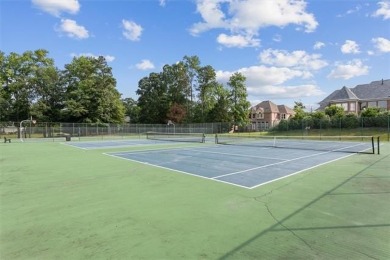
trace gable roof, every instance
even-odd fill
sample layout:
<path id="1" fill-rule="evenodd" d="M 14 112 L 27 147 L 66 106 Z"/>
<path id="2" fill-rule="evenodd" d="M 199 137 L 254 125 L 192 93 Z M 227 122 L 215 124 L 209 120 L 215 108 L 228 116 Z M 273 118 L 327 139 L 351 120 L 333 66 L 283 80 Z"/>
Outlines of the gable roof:
<path id="1" fill-rule="evenodd" d="M 279 110 L 277 105 L 270 101 L 264 101 L 260 103 L 255 106 L 256 109 L 262 108 L 264 111 L 265 112 L 274 112 L 278 113 L 279 111 Z"/>
<path id="2" fill-rule="evenodd" d="M 356 87 L 351 89 L 356 95 L 360 99 L 374 99 L 389 98 L 390 96 L 390 79 L 385 80 L 375 81 L 374 81 L 369 84 L 357 85 Z"/>
<path id="3" fill-rule="evenodd" d="M 336 90 L 319 103 L 320 105 L 320 110 L 325 108 L 329 103 L 333 101 L 350 100 L 364 100 L 377 99 L 390 98 L 390 79 L 386 80 L 374 81 L 368 84 L 364 84 L 358 85 L 353 88 L 348 88 L 344 86 L 341 90 Z"/>
<path id="4" fill-rule="evenodd" d="M 259 111 L 267 113 L 277 113 L 294 114 L 295 112 L 290 108 L 284 105 L 277 105 L 274 103 L 268 100 L 269 101 L 264 101 L 251 108 L 252 111 Z"/>
<path id="5" fill-rule="evenodd" d="M 287 114 L 295 114 L 295 111 L 292 109 L 284 105 L 280 105 L 276 106 L 278 107 L 280 113 Z"/>

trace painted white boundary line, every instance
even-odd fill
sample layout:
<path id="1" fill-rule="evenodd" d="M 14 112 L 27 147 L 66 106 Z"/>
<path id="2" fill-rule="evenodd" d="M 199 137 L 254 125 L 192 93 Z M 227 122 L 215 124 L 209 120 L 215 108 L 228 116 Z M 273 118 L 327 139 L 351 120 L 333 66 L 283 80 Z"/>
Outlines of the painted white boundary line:
<path id="1" fill-rule="evenodd" d="M 324 165 L 338 160 L 346 158 L 357 154 L 355 153 L 354 153 L 338 158 L 332 160 L 307 168 L 301 170 L 284 176 L 268 181 L 251 187 L 248 189 L 253 189 L 261 186 L 267 184 L 292 176 L 308 170 Z"/>
<path id="2" fill-rule="evenodd" d="M 324 154 L 327 154 L 332 152 L 349 148 L 356 146 L 355 144 L 354 146 L 346 147 L 331 151 L 323 152 L 309 155 L 296 158 L 283 161 L 266 165 L 261 166 L 248 169 L 231 173 L 218 176 L 214 177 L 213 178 L 217 179 L 223 177 L 234 175 L 250 171 L 258 169 L 265 168 L 271 166 L 282 164 L 288 162 L 299 160 L 316 156 Z"/>
<path id="3" fill-rule="evenodd" d="M 199 175 L 183 171 L 170 168 L 153 164 L 132 159 L 122 157 L 107 153 L 102 153 L 105 155 L 120 159 L 134 162 L 150 166 L 158 168 L 172 171 L 184 174 L 189 175 L 196 177 L 199 177 L 204 179 L 211 180 L 223 183 L 228 184 L 242 188 L 249 189 L 251 189 L 251 187 L 248 187 L 233 183 L 215 179 L 212 179 L 212 178 Z"/>

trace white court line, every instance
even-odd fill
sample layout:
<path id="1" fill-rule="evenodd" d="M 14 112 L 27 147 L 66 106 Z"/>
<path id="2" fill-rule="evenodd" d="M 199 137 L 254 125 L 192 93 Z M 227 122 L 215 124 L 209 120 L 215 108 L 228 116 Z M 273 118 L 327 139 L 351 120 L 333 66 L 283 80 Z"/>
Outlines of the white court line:
<path id="1" fill-rule="evenodd" d="M 184 174 L 189 175 L 196 177 L 199 177 L 204 179 L 216 181 L 222 183 L 228 184 L 242 188 L 249 189 L 251 188 L 249 187 L 248 187 L 233 183 L 224 181 L 222 180 L 213 179 L 209 177 L 204 176 L 183 171 L 170 168 L 162 166 L 149 163 L 136 160 L 123 157 L 107 153 L 102 153 L 105 155 L 117 158 L 124 160 L 130 161 L 154 167 L 172 171 Z"/>
<path id="2" fill-rule="evenodd" d="M 301 170 L 284 176 L 259 184 L 251 187 L 248 189 L 253 189 L 269 183 L 289 177 L 300 173 L 304 171 L 312 169 L 329 163 L 342 159 L 346 158 L 350 156 L 355 155 L 355 153 L 353 153 L 345 156 L 328 161 L 320 164 L 318 164 L 314 166 L 307 168 Z"/>
<path id="3" fill-rule="evenodd" d="M 231 173 L 226 174 L 214 177 L 212 177 L 212 179 L 216 179 L 224 177 L 238 174 L 250 171 L 268 167 L 271 166 L 282 164 L 284 163 L 298 160 L 312 157 L 337 151 L 353 147 L 358 146 L 356 145 L 352 145 L 354 146 L 345 147 L 338 149 L 330 151 L 319 153 L 314 154 L 306 156 L 296 158 L 283 161 L 266 165 L 261 166 L 248 169 Z"/>
<path id="4" fill-rule="evenodd" d="M 210 148 L 210 146 L 206 147 L 196 147 L 193 149 L 183 149 L 179 148 L 165 149 L 154 149 L 138 151 L 130 151 L 121 153 L 117 153 L 113 152 L 112 154 L 118 154 L 122 155 L 129 154 L 139 154 L 148 153 L 151 151 L 158 151 L 165 150 L 169 151 L 173 150 L 190 151 L 202 150 L 208 148 Z M 201 151 L 204 153 L 216 154 L 225 155 L 229 155 L 239 157 L 247 157 L 261 159 L 268 159 L 282 161 L 286 161 L 289 159 L 284 159 L 272 157 L 257 156 L 240 154 L 232 153 L 215 152 L 209 151 Z M 268 149 L 274 149 L 272 148 L 265 148 Z"/>

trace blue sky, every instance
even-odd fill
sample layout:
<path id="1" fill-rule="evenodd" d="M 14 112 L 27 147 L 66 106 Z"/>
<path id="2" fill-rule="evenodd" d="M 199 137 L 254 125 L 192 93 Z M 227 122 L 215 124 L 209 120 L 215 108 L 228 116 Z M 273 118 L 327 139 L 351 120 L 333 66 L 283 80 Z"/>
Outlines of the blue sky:
<path id="1" fill-rule="evenodd" d="M 203 65 L 211 65 L 217 72 L 217 79 L 224 84 L 232 73 L 240 72 L 247 77 L 248 99 L 253 105 L 264 100 L 270 100 L 278 104 L 294 105 L 294 101 L 302 101 L 307 108 L 316 108 L 318 102 L 334 91 L 344 86 L 351 87 L 377 80 L 390 79 L 390 1 L 324 0 L 109 0 L 0 0 L 0 49 L 7 54 L 11 52 L 22 53 L 27 50 L 46 49 L 58 68 L 63 69 L 65 64 L 70 63 L 74 56 L 105 56 L 117 82 L 117 88 L 123 97 L 137 98 L 135 93 L 140 79 L 152 72 L 160 72 L 164 64 L 172 64 L 187 56 L 197 55 Z"/>

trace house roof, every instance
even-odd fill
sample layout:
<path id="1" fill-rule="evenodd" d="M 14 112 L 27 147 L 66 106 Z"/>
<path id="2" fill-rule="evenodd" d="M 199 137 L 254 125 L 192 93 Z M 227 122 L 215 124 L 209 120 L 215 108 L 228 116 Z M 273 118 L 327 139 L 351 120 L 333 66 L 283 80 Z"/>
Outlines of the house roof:
<path id="1" fill-rule="evenodd" d="M 255 106 L 256 108 L 256 110 L 260 108 L 261 108 L 265 111 L 263 112 L 279 112 L 278 106 L 272 102 L 270 101 L 264 101 L 260 103 Z"/>
<path id="2" fill-rule="evenodd" d="M 390 98 L 390 79 L 385 80 L 375 81 L 368 84 L 362 84 L 357 86 L 353 88 L 348 88 L 344 86 L 341 90 L 336 90 L 319 103 L 321 107 L 318 109 L 323 109 L 331 102 L 339 101 L 344 100 L 364 100 L 377 99 Z"/>
<path id="3" fill-rule="evenodd" d="M 274 103 L 268 100 L 269 101 L 264 101 L 251 108 L 252 111 L 261 111 L 267 113 L 279 113 L 294 114 L 294 111 L 290 108 L 284 105 L 277 105 Z"/>
<path id="4" fill-rule="evenodd" d="M 279 105 L 277 106 L 278 108 L 280 113 L 289 114 L 295 114 L 294 110 L 284 105 Z"/>
<path id="5" fill-rule="evenodd" d="M 351 89 L 356 95 L 360 99 L 375 99 L 386 98 L 390 97 L 390 79 L 385 80 L 375 81 L 374 81 L 369 84 L 357 85 L 355 88 Z"/>

